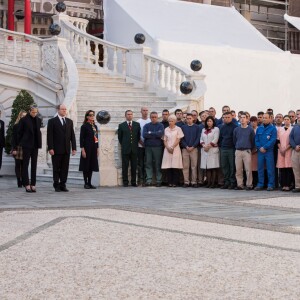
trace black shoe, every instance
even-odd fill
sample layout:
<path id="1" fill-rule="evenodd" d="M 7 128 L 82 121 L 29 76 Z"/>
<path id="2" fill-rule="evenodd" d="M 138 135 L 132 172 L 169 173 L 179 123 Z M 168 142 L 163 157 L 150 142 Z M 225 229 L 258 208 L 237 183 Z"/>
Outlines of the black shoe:
<path id="1" fill-rule="evenodd" d="M 55 187 L 55 192 L 61 192 L 61 191 L 60 187 Z"/>
<path id="2" fill-rule="evenodd" d="M 65 187 L 60 187 L 60 190 L 63 192 L 69 192 L 69 190 Z"/>
<path id="3" fill-rule="evenodd" d="M 87 191 L 88 190 L 91 188 L 88 184 L 85 184 L 84 187 Z"/>
<path id="4" fill-rule="evenodd" d="M 193 184 L 192 187 L 194 188 L 198 188 L 198 184 Z"/>
<path id="5" fill-rule="evenodd" d="M 291 191 L 294 193 L 299 193 L 300 192 L 300 188 L 296 188 Z"/>
<path id="6" fill-rule="evenodd" d="M 228 190 L 234 190 L 235 188 L 235 186 L 233 185 L 229 185 L 228 188 Z"/>
<path id="7" fill-rule="evenodd" d="M 150 183 L 146 183 L 146 187 L 151 187 L 153 185 Z"/>
<path id="8" fill-rule="evenodd" d="M 135 183 L 131 184 L 132 187 L 136 187 L 139 186 Z"/>
<path id="9" fill-rule="evenodd" d="M 274 191 L 274 188 L 273 187 L 269 187 L 268 186 L 267 191 Z"/>
<path id="10" fill-rule="evenodd" d="M 235 190 L 244 190 L 244 188 L 240 186 L 238 186 L 233 189 Z"/>
<path id="11" fill-rule="evenodd" d="M 264 188 L 262 187 L 257 186 L 253 189 L 256 191 L 263 191 Z"/>
<path id="12" fill-rule="evenodd" d="M 157 183 L 156 186 L 157 187 L 162 187 L 162 184 L 161 183 Z"/>
<path id="13" fill-rule="evenodd" d="M 89 185 L 90 187 L 90 189 L 97 189 L 97 187 L 96 187 L 91 184 Z"/>
<path id="14" fill-rule="evenodd" d="M 250 187 L 245 187 L 246 192 L 247 191 L 250 191 L 254 188 Z"/>
<path id="15" fill-rule="evenodd" d="M 225 184 L 226 185 L 221 186 L 220 189 L 228 189 L 229 186 Z"/>
<path id="16" fill-rule="evenodd" d="M 123 187 L 128 187 L 128 184 L 123 184 Z"/>
<path id="17" fill-rule="evenodd" d="M 187 184 L 183 184 L 182 188 L 183 187 L 184 188 L 188 188 L 190 186 Z"/>
<path id="18" fill-rule="evenodd" d="M 216 188 L 216 186 L 217 185 L 213 184 L 209 187 L 212 189 Z"/>

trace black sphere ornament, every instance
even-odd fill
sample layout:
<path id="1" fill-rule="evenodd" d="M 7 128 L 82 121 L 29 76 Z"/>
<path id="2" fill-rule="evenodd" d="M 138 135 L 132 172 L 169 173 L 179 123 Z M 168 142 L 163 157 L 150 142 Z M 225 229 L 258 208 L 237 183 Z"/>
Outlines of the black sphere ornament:
<path id="1" fill-rule="evenodd" d="M 19 20 L 23 20 L 25 18 L 24 11 L 22 10 L 17 10 L 14 14 L 18 21 Z"/>
<path id="2" fill-rule="evenodd" d="M 191 69 L 194 71 L 200 71 L 202 68 L 202 63 L 198 60 L 193 60 L 190 65 Z"/>
<path id="3" fill-rule="evenodd" d="M 135 43 L 140 44 L 144 44 L 144 43 L 146 39 L 144 34 L 140 33 L 139 33 L 135 35 L 134 39 Z"/>
<path id="4" fill-rule="evenodd" d="M 51 24 L 49 27 L 50 34 L 53 35 L 59 35 L 61 31 L 61 27 L 57 24 Z"/>
<path id="5" fill-rule="evenodd" d="M 181 93 L 186 95 L 191 93 L 193 89 L 193 87 L 192 83 L 188 81 L 185 81 L 181 83 L 180 88 Z"/>
<path id="6" fill-rule="evenodd" d="M 63 2 L 59 2 L 55 5 L 57 6 L 55 7 L 57 12 L 61 13 L 66 11 L 66 4 Z"/>
<path id="7" fill-rule="evenodd" d="M 96 116 L 96 118 L 98 122 L 98 123 L 102 124 L 106 124 L 109 123 L 109 122 L 111 118 L 110 114 L 108 114 L 110 113 L 104 110 L 100 111 L 99 111 Z"/>

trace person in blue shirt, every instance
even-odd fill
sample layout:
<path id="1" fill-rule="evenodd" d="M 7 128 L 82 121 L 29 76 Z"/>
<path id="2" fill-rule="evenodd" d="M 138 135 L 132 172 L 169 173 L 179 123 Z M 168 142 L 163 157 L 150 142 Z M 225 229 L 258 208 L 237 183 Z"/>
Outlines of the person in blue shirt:
<path id="1" fill-rule="evenodd" d="M 275 186 L 275 175 L 274 152 L 274 148 L 277 138 L 277 131 L 276 127 L 272 123 L 272 117 L 271 113 L 265 113 L 263 116 L 263 126 L 258 127 L 256 133 L 255 142 L 258 152 L 258 183 L 255 189 L 257 191 L 263 190 L 264 184 L 264 174 L 265 164 L 267 169 L 268 181 L 268 186 L 267 191 L 273 191 Z"/>
<path id="2" fill-rule="evenodd" d="M 145 167 L 146 173 L 146 186 L 152 186 L 153 169 L 153 165 L 154 165 L 156 177 L 156 186 L 161 188 L 162 176 L 161 169 L 163 150 L 163 143 L 162 138 L 164 134 L 164 126 L 158 120 L 158 116 L 157 112 L 151 112 L 150 116 L 151 122 L 146 124 L 144 127 L 143 132 L 144 141 L 146 157 L 146 163 Z"/>
<path id="3" fill-rule="evenodd" d="M 293 149 L 292 152 L 292 162 L 293 170 L 295 181 L 295 189 L 293 189 L 293 192 L 296 193 L 300 192 L 300 110 L 297 110 L 296 115 L 297 113 L 297 122 L 294 126 L 290 134 L 290 144 Z"/>

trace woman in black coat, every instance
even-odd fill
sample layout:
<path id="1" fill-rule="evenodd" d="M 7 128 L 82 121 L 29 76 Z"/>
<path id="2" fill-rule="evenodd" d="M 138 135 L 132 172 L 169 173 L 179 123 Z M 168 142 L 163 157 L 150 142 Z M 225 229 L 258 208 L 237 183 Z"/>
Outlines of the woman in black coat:
<path id="1" fill-rule="evenodd" d="M 98 145 L 99 147 L 98 138 L 98 129 L 94 122 L 95 116 L 95 111 L 89 110 L 85 113 L 85 117 L 82 127 L 81 125 L 80 138 L 80 143 L 81 153 L 79 171 L 83 171 L 84 183 L 85 181 L 84 188 L 87 189 L 96 189 L 96 187 L 91 184 L 92 174 L 94 172 L 99 172 L 98 160 L 99 150 Z"/>
<path id="2" fill-rule="evenodd" d="M 12 154 L 15 160 L 15 175 L 16 173 L 18 187 L 21 188 L 22 186 L 22 179 L 21 181 L 22 176 L 23 156 L 22 148 L 19 144 L 18 139 L 18 132 L 19 122 L 21 118 L 25 117 L 27 113 L 24 111 L 20 111 L 13 127 L 12 139 L 11 140 Z"/>

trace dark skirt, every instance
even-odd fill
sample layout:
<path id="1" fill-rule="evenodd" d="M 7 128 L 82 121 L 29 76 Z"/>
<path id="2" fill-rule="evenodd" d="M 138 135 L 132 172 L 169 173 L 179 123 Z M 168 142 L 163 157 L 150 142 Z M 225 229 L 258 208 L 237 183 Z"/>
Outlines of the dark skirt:
<path id="1" fill-rule="evenodd" d="M 86 153 L 86 158 L 83 158 L 81 154 L 80 160 L 79 171 L 82 171 L 86 173 L 89 172 L 99 172 L 99 167 L 98 162 L 97 151 L 98 147 L 96 146 L 98 145 L 97 143 L 93 143 L 90 148 L 85 149 Z"/>

